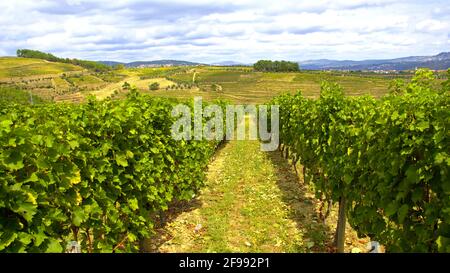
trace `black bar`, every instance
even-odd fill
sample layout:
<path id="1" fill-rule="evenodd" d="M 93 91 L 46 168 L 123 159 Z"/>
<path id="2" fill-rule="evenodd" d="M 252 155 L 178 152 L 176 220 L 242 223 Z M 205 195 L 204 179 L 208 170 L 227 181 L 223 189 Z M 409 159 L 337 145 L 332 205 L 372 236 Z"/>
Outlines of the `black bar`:
<path id="1" fill-rule="evenodd" d="M 376 271 L 382 273 L 391 271 L 398 266 L 402 273 L 409 269 L 416 269 L 425 266 L 429 273 L 433 267 L 439 268 L 447 265 L 450 258 L 450 254 L 323 254 L 233 254 L 228 254 L 0 254 L 0 262 L 3 268 L 24 269 L 28 267 L 34 271 L 41 269 L 50 270 L 54 269 L 58 272 L 72 271 L 87 272 L 94 268 L 99 272 L 192 272 L 321 272 L 325 270 L 330 272 L 353 271 L 363 272 Z"/>

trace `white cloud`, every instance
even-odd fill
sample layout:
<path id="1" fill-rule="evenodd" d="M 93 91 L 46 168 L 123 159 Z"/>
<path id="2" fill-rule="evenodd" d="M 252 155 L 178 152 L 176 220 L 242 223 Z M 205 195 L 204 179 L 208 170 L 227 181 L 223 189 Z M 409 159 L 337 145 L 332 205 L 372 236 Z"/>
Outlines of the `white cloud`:
<path id="1" fill-rule="evenodd" d="M 228 0 L 212 1 L 162 1 L 123 0 L 111 2 L 106 0 L 88 1 L 84 0 L 50 1 L 17 0 L 0 2 L 0 55 L 13 54 L 17 48 L 34 48 L 66 57 L 88 58 L 98 60 L 120 60 L 124 61 L 175 58 L 194 61 L 211 62 L 226 60 L 249 62 L 262 58 L 278 58 L 296 60 L 319 58 L 355 59 L 372 58 L 386 58 L 403 56 L 432 54 L 448 50 L 450 27 L 450 13 L 445 1 L 436 0 L 426 1 L 362 0 L 350 1 L 332 0 L 300 1 L 296 0 L 274 1 L 265 0 L 235 1 Z"/>
<path id="2" fill-rule="evenodd" d="M 449 29 L 449 26 L 447 22 L 431 19 L 427 19 L 420 22 L 416 25 L 416 28 L 420 31 L 430 32 L 437 31 L 441 31 L 447 29 Z"/>

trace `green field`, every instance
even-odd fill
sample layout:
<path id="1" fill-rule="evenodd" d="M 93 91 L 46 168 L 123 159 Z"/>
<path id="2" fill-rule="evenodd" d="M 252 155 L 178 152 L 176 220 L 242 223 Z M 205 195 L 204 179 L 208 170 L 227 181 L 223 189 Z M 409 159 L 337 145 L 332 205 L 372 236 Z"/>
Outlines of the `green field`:
<path id="1" fill-rule="evenodd" d="M 40 75 L 57 74 L 67 72 L 76 71 L 80 71 L 84 69 L 81 67 L 69 64 L 48 62 L 43 60 L 23 58 L 1 57 L 0 60 L 0 79 L 4 78 L 25 77 Z"/>

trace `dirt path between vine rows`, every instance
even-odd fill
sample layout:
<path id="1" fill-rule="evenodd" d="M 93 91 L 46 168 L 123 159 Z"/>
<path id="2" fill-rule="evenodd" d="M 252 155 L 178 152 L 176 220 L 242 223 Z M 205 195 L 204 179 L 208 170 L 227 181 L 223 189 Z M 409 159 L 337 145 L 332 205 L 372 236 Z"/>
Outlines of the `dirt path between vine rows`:
<path id="1" fill-rule="evenodd" d="M 335 252 L 332 244 L 336 219 L 334 211 L 325 223 L 318 218 L 319 203 L 315 196 L 301 180 L 287 160 L 282 157 L 280 151 L 262 152 L 258 141 L 229 141 L 219 150 L 209 167 L 206 183 L 198 197 L 190 202 L 181 204 L 169 211 L 166 226 L 156 229 L 156 235 L 144 242 L 143 251 L 150 252 L 309 252 Z M 346 252 L 365 251 L 367 239 L 358 239 L 355 233 L 349 229 L 346 242 Z"/>

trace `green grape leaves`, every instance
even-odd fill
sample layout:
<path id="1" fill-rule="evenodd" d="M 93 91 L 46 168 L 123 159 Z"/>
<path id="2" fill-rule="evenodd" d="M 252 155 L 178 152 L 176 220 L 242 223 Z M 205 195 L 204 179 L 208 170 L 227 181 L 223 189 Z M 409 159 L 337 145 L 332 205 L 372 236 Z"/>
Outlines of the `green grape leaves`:
<path id="1" fill-rule="evenodd" d="M 450 94 L 439 90 L 425 89 L 413 84 L 406 86 L 409 91 L 401 95 L 389 95 L 377 100 L 370 97 L 344 97 L 340 88 L 332 84 L 323 84 L 320 98 L 315 100 L 304 98 L 300 93 L 293 95 L 287 94 L 275 98 L 269 104 L 280 105 L 280 141 L 307 170 L 306 178 L 312 182 L 318 196 L 324 196 L 336 202 L 343 196 L 350 205 L 348 209 L 349 221 L 352 226 L 359 234 L 369 236 L 385 245 L 388 251 L 407 251 L 447 252 L 450 247 L 450 234 L 437 238 L 437 233 L 450 225 L 450 179 L 449 175 L 450 149 Z"/>
<path id="2" fill-rule="evenodd" d="M 169 207 L 174 200 L 189 199 L 203 184 L 204 172 L 218 142 L 201 141 L 189 142 L 172 140 L 170 128 L 175 120 L 171 115 L 172 108 L 177 102 L 173 100 L 154 98 L 135 94 L 122 101 L 99 101 L 91 100 L 85 104 L 48 104 L 36 106 L 8 104 L 1 110 L 0 123 L 0 218 L 0 252 L 62 252 L 68 241 L 79 241 L 84 252 L 137 251 L 137 242 L 149 234 L 154 224 L 151 215 Z"/>

